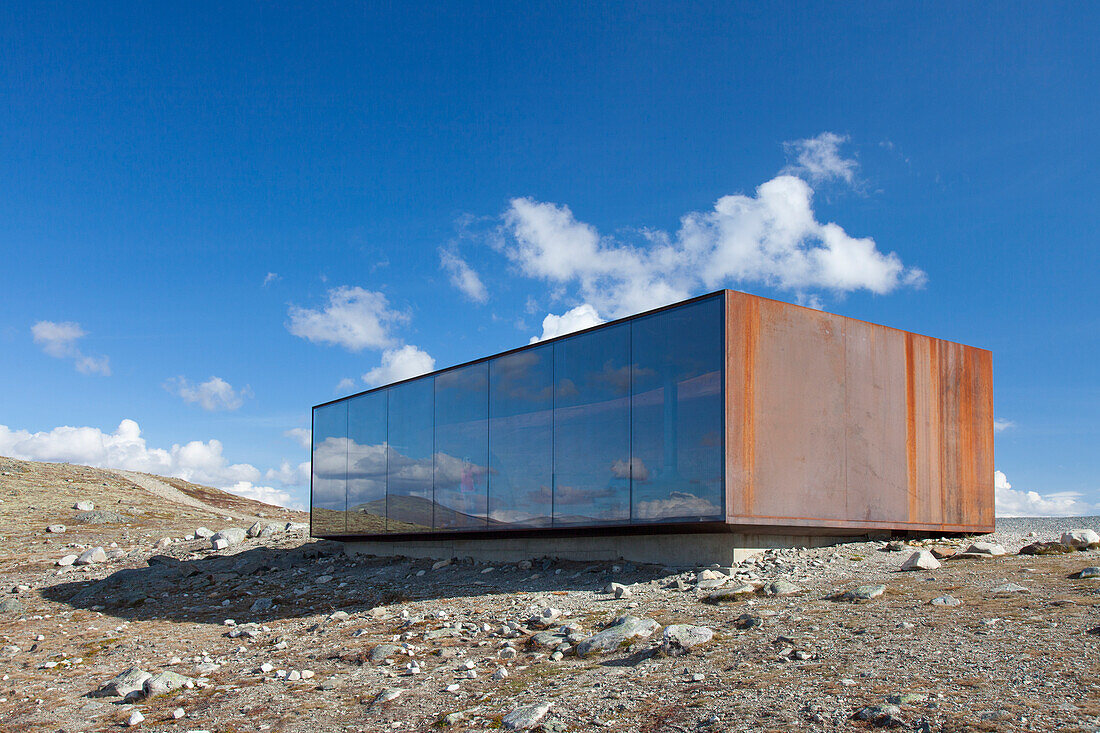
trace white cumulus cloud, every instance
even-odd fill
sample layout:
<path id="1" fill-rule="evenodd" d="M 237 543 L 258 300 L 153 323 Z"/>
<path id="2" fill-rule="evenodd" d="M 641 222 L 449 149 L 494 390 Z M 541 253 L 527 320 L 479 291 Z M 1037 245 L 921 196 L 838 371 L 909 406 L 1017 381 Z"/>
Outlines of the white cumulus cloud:
<path id="1" fill-rule="evenodd" d="M 275 283 L 282 279 L 281 276 L 274 272 L 268 272 L 265 277 L 263 281 L 263 286 L 267 286 L 270 284 Z"/>
<path id="2" fill-rule="evenodd" d="M 853 159 L 844 157 L 839 148 L 850 138 L 830 132 L 823 132 L 816 137 L 786 142 L 783 147 L 793 161 L 782 172 L 806 178 L 814 184 L 833 179 L 838 179 L 850 184 L 854 183 L 858 168 L 857 162 Z"/>
<path id="3" fill-rule="evenodd" d="M 451 283 L 472 301 L 479 303 L 484 303 L 488 301 L 488 293 L 486 288 L 477 272 L 470 267 L 467 262 L 456 253 L 450 250 L 442 248 L 439 250 L 441 266 L 448 275 Z"/>
<path id="4" fill-rule="evenodd" d="M 595 308 L 586 303 L 568 310 L 560 316 L 550 313 L 544 318 L 542 324 L 542 334 L 537 337 L 532 337 L 529 343 L 534 343 L 551 338 L 585 329 L 606 322 L 599 315 Z"/>
<path id="5" fill-rule="evenodd" d="M 600 313 L 616 318 L 687 298 L 702 289 L 709 290 L 732 284 L 761 284 L 794 293 L 799 298 L 813 303 L 812 291 L 848 292 L 862 289 L 881 295 L 905 286 L 918 287 L 926 280 L 922 270 L 904 265 L 897 254 L 881 252 L 873 239 L 850 236 L 839 224 L 819 221 L 813 209 L 813 188 L 805 179 L 785 172 L 758 186 L 752 195 L 734 194 L 721 197 L 709 210 L 684 213 L 675 232 L 646 229 L 629 241 L 601 233 L 591 224 L 578 220 L 568 206 L 526 198 L 512 199 L 495 234 L 497 245 L 525 276 L 544 281 L 559 289 L 571 287 Z M 818 179 L 828 174 L 847 180 L 854 167 L 833 161 L 828 153 L 830 141 L 818 139 L 819 144 L 806 146 L 804 165 L 815 170 Z"/>
<path id="6" fill-rule="evenodd" d="M 35 343 L 40 345 L 46 354 L 55 358 L 72 359 L 77 370 L 82 373 L 109 376 L 111 373 L 108 356 L 86 356 L 75 343 L 88 334 L 75 322 L 38 321 L 31 328 L 32 336 Z"/>
<path id="7" fill-rule="evenodd" d="M 392 327 L 408 322 L 409 315 L 391 308 L 384 294 L 359 287 L 338 287 L 328 291 L 327 302 L 322 308 L 314 309 L 292 306 L 288 310 L 287 328 L 290 333 L 315 343 L 338 345 L 355 352 L 368 348 L 380 349 L 394 346 L 395 340 L 391 334 Z"/>
<path id="8" fill-rule="evenodd" d="M 403 380 L 433 371 L 435 367 L 435 359 L 414 345 L 408 344 L 398 348 L 385 350 L 382 355 L 380 366 L 370 370 L 361 376 L 363 381 L 370 386 L 377 386 Z"/>
<path id="9" fill-rule="evenodd" d="M 284 436 L 290 438 L 296 442 L 302 447 L 307 449 L 311 448 L 311 430 L 307 428 L 293 428 L 284 432 Z"/>
<path id="10" fill-rule="evenodd" d="M 242 406 L 245 398 L 252 396 L 252 391 L 248 385 L 238 390 L 234 388 L 226 381 L 216 376 L 213 376 L 206 381 L 196 386 L 183 377 L 169 379 L 164 386 L 168 391 L 181 397 L 185 402 L 197 404 L 207 411 L 230 411 L 238 409 Z"/>
<path id="11" fill-rule="evenodd" d="M 308 484 L 308 477 L 303 483 L 300 471 L 285 474 L 296 481 L 286 483 L 284 490 L 257 485 L 264 475 L 261 470 L 248 463 L 230 463 L 224 455 L 222 443 L 216 439 L 174 444 L 168 449 L 148 447 L 136 420 L 124 419 L 114 432 L 105 432 L 97 428 L 63 426 L 47 431 L 33 433 L 0 425 L 0 455 L 26 460 L 66 462 L 105 468 L 132 470 L 175 477 L 247 496 L 258 496 L 261 491 L 271 499 L 286 497 L 283 506 L 301 507 L 287 501 L 292 497 L 286 489 L 299 489 Z M 275 472 L 276 479 L 284 474 Z"/>
<path id="12" fill-rule="evenodd" d="M 1008 429 L 1015 427 L 1015 423 L 1011 420 L 995 419 L 993 425 L 995 433 L 1001 432 Z"/>
<path id="13" fill-rule="evenodd" d="M 995 470 L 995 515 L 1001 517 L 1038 516 L 1091 516 L 1100 514 L 1100 505 L 1082 501 L 1082 493 L 1070 491 L 1043 494 L 1033 491 L 1014 490 L 1003 472 Z"/>

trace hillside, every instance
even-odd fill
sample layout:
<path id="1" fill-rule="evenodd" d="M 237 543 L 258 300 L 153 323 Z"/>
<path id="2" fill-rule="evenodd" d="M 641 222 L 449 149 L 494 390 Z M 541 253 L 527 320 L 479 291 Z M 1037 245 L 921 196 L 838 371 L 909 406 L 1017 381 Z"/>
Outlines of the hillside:
<path id="1" fill-rule="evenodd" d="M 35 732 L 117 730 L 132 722 L 137 730 L 295 733 L 515 729 L 570 731 L 684 732 L 896 729 L 934 733 L 993 731 L 1095 731 L 1100 720 L 1100 545 L 1077 550 L 1052 544 L 1035 556 L 1024 549 L 1078 527 L 1100 528 L 1100 518 L 1001 520 L 994 535 L 901 542 L 855 541 L 825 548 L 775 550 L 732 567 L 678 568 L 535 558 L 491 565 L 460 558 L 449 562 L 346 556 L 339 544 L 308 539 L 298 514 L 181 482 L 81 467 L 0 459 L 0 674 L 0 730 Z M 225 548 L 195 534 L 198 528 L 228 529 Z M 925 569 L 907 572 L 901 566 L 920 549 Z M 93 501 L 98 515 L 72 509 L 75 501 Z"/>

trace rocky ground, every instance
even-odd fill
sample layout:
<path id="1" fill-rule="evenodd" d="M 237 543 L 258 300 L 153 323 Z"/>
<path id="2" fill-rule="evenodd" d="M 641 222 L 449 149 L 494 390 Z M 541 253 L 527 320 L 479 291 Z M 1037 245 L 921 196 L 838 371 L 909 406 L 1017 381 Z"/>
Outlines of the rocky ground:
<path id="1" fill-rule="evenodd" d="M 535 558 L 509 564 L 346 557 L 338 544 L 308 539 L 304 516 L 175 480 L 0 458 L 0 677 L 0 730 L 76 732 L 127 728 L 161 731 L 387 731 L 525 729 L 552 731 L 829 731 L 886 728 L 919 731 L 1100 730 L 1100 577 L 1073 577 L 1100 563 L 1095 534 L 1067 536 L 1085 549 L 1058 544 L 1067 530 L 1100 527 L 1100 518 L 1001 520 L 992 536 L 939 538 L 910 543 L 867 541 L 816 549 L 776 551 L 733 568 L 670 568 L 622 563 L 586 564 Z"/>

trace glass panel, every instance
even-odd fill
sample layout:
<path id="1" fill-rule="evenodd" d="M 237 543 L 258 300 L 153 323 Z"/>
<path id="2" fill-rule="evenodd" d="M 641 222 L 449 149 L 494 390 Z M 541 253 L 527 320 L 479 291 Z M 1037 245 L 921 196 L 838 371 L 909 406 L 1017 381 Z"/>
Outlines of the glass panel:
<path id="1" fill-rule="evenodd" d="M 490 393 L 489 474 L 488 506 L 490 526 L 549 527 L 552 521 L 553 393 L 553 345 L 548 345 L 493 359 L 489 364 Z"/>
<path id="2" fill-rule="evenodd" d="M 345 533 L 346 486 L 347 468 L 347 402 L 339 402 L 314 409 L 312 437 L 313 444 L 311 461 L 312 473 L 312 495 L 311 508 L 312 534 L 316 536 L 331 536 Z"/>
<path id="3" fill-rule="evenodd" d="M 389 445 L 387 479 L 387 532 L 422 532 L 431 530 L 433 518 L 433 378 L 429 377 L 402 384 L 389 389 Z"/>
<path id="4" fill-rule="evenodd" d="M 624 522 L 630 520 L 630 361 L 630 324 L 626 323 L 554 343 L 555 404 L 554 417 L 554 526 Z"/>
<path id="5" fill-rule="evenodd" d="M 378 391 L 348 400 L 348 499 L 347 530 L 349 534 L 372 534 L 386 532 L 386 483 L 387 391 Z"/>
<path id="6" fill-rule="evenodd" d="M 722 366 L 723 362 L 722 299 L 713 298 L 632 321 L 632 454 L 630 468 L 632 479 L 632 517 L 635 522 L 714 520 L 723 517 Z"/>
<path id="7" fill-rule="evenodd" d="M 436 375 L 435 382 L 435 487 L 434 528 L 442 530 L 486 529 L 486 515 L 488 464 L 488 362 L 482 362 Z"/>

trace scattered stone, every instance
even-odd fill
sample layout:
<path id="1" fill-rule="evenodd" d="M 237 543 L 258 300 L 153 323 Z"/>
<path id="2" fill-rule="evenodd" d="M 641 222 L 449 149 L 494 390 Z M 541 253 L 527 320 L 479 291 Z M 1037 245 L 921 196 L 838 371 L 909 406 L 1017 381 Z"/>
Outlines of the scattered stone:
<path id="1" fill-rule="evenodd" d="M 172 542 L 171 538 L 167 537 L 162 537 L 155 545 L 156 549 L 161 550 L 166 549 L 171 546 Z"/>
<path id="2" fill-rule="evenodd" d="M 69 554 L 64 556 L 56 562 L 56 565 L 60 567 L 67 567 L 71 566 L 75 563 L 79 556 L 73 554 Z"/>
<path id="3" fill-rule="evenodd" d="M 900 707 L 889 703 L 863 707 L 855 713 L 854 718 L 871 723 L 874 727 L 886 727 L 891 728 L 900 727 L 905 724 L 899 717 L 901 712 Z"/>
<path id="4" fill-rule="evenodd" d="M 72 508 L 78 511 L 86 512 L 94 510 L 94 503 L 89 501 L 79 501 L 74 504 Z"/>
<path id="5" fill-rule="evenodd" d="M 755 592 L 756 588 L 750 584 L 742 584 L 735 587 L 722 589 L 709 594 L 701 600 L 706 603 L 713 604 L 741 601 Z"/>
<path id="6" fill-rule="evenodd" d="M 620 599 L 618 598 L 630 597 L 632 593 L 629 587 L 620 583 L 614 582 L 610 582 L 603 592 L 613 594 L 615 598 Z"/>
<path id="7" fill-rule="evenodd" d="M 759 616 L 746 613 L 739 616 L 732 624 L 739 630 L 747 630 L 753 628 L 759 627 L 763 625 L 763 619 Z"/>
<path id="8" fill-rule="evenodd" d="M 556 608 L 546 607 L 541 610 L 537 615 L 531 617 L 528 621 L 529 624 L 538 628 L 547 628 L 555 623 L 556 620 L 562 615 L 562 611 Z"/>
<path id="9" fill-rule="evenodd" d="M 1062 543 L 1077 549 L 1088 549 L 1094 546 L 1100 546 L 1100 537 L 1095 530 L 1084 528 L 1070 530 L 1064 533 L 1061 538 Z"/>
<path id="10" fill-rule="evenodd" d="M 796 594 L 801 592 L 802 588 L 787 580 L 779 579 L 764 585 L 760 590 L 762 594 L 770 596 L 783 596 Z"/>
<path id="11" fill-rule="evenodd" d="M 246 539 L 247 535 L 245 530 L 240 528 L 227 528 L 216 533 L 210 537 L 212 546 L 218 544 L 218 540 L 224 540 L 227 546 L 233 546 L 241 543 Z M 214 547 L 214 549 L 224 549 L 224 547 Z"/>
<path id="12" fill-rule="evenodd" d="M 967 557 L 969 558 L 980 557 L 1001 556 L 1006 554 L 1005 550 L 1001 545 L 987 542 L 977 542 L 972 544 L 962 553 L 955 555 L 955 557 Z"/>
<path id="13" fill-rule="evenodd" d="M 962 601 L 950 595 L 945 595 L 934 598 L 930 601 L 930 605 L 938 606 L 951 607 L 962 605 Z"/>
<path id="14" fill-rule="evenodd" d="M 190 678 L 170 670 L 166 670 L 153 675 L 144 681 L 143 688 L 143 692 L 146 697 L 153 697 L 158 695 L 165 694 L 175 689 L 193 684 Z"/>
<path id="15" fill-rule="evenodd" d="M 274 601 L 270 598 L 264 597 L 256 600 L 250 605 L 250 613 L 262 613 L 271 610 Z"/>
<path id="16" fill-rule="evenodd" d="M 647 638 L 660 628 L 660 624 L 651 619 L 627 615 L 615 620 L 612 625 L 600 632 L 581 641 L 576 648 L 577 656 L 582 657 L 594 653 L 604 653 L 617 650 L 625 642 L 634 638 Z"/>
<path id="17" fill-rule="evenodd" d="M 867 601 L 881 596 L 886 591 L 886 585 L 876 584 L 874 585 L 862 585 L 850 590 L 836 591 L 827 598 L 831 600 L 846 602 L 856 602 Z"/>
<path id="18" fill-rule="evenodd" d="M 941 567 L 941 564 L 931 552 L 926 550 L 920 550 L 915 552 L 905 561 L 901 567 L 902 571 L 934 570 Z"/>
<path id="19" fill-rule="evenodd" d="M 1071 578 L 1080 579 L 1100 578 L 1100 567 L 1094 566 L 1090 566 L 1070 575 Z"/>
<path id="20" fill-rule="evenodd" d="M 93 697 L 121 697 L 125 698 L 142 691 L 144 683 L 153 676 L 149 673 L 136 667 L 130 667 L 107 682 L 89 695 Z"/>
<path id="21" fill-rule="evenodd" d="M 551 703 L 539 703 L 518 708 L 504 715 L 502 721 L 504 728 L 510 730 L 521 730 L 535 728 L 551 708 Z"/>
<path id="22" fill-rule="evenodd" d="M 0 613 L 22 613 L 25 609 L 24 605 L 17 599 L 11 598 L 5 598 L 0 601 Z"/>
<path id="23" fill-rule="evenodd" d="M 133 709 L 128 719 L 127 724 L 130 727 L 137 726 L 145 720 L 145 716 L 139 711 L 141 710 Z"/>
<path id="24" fill-rule="evenodd" d="M 57 524 L 53 525 L 49 525 L 46 529 L 47 533 L 60 534 L 66 532 L 66 526 L 62 524 Z"/>
<path id="25" fill-rule="evenodd" d="M 1007 582 L 993 588 L 991 592 L 994 594 L 1005 594 L 1012 593 L 1029 592 L 1028 588 L 1013 582 Z"/>
<path id="26" fill-rule="evenodd" d="M 102 563 L 107 561 L 107 555 L 102 547 L 95 547 L 84 551 L 74 562 L 75 565 L 80 566 L 92 564 Z"/>
<path id="27" fill-rule="evenodd" d="M 376 695 L 372 704 L 375 706 L 379 706 L 396 699 L 402 695 L 405 690 L 401 688 L 385 688 Z"/>
<path id="28" fill-rule="evenodd" d="M 683 624 L 669 625 L 664 629 L 661 647 L 662 653 L 671 656 L 677 656 L 689 653 L 695 649 L 711 641 L 714 633 L 712 629 L 707 627 Z"/>
<path id="29" fill-rule="evenodd" d="M 929 550 L 936 559 L 941 560 L 950 558 L 954 556 L 958 553 L 958 549 L 954 547 L 942 545 L 931 546 L 930 550 Z"/>
<path id="30" fill-rule="evenodd" d="M 406 653 L 403 647 L 393 644 L 378 644 L 370 650 L 368 657 L 372 663 L 383 663 L 387 658 L 391 658 Z"/>
<path id="31" fill-rule="evenodd" d="M 108 510 L 83 511 L 74 517 L 76 522 L 84 524 L 96 524 L 123 523 L 127 521 L 127 517 L 119 512 Z"/>

